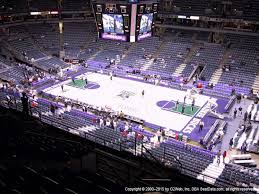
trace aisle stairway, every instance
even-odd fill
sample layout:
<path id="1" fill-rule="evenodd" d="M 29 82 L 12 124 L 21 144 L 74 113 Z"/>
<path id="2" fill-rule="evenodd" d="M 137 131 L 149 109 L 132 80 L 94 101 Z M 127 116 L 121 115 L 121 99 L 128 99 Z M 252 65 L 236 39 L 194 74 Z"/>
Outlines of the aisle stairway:
<path id="1" fill-rule="evenodd" d="M 229 59 L 232 54 L 232 50 L 231 49 L 227 49 L 227 51 L 226 49 L 223 57 L 220 63 L 220 68 L 222 68 L 222 66 L 228 63 Z"/>
<path id="2" fill-rule="evenodd" d="M 88 133 L 93 131 L 97 129 L 95 128 L 97 127 L 93 126 L 85 125 L 87 126 L 80 127 L 76 130 L 81 131 Z"/>
<path id="3" fill-rule="evenodd" d="M 184 63 L 183 63 L 177 67 L 174 73 L 173 74 L 174 76 L 178 76 L 182 75 L 182 73 L 186 67 L 187 65 L 188 64 L 189 64 L 194 53 L 196 53 L 197 49 L 199 48 L 198 44 L 194 43 L 186 57 L 184 61 Z"/>
<path id="4" fill-rule="evenodd" d="M 216 70 L 213 74 L 209 82 L 212 83 L 214 84 L 212 85 L 216 85 L 219 81 L 223 73 L 223 70 L 220 68 Z"/>
<path id="5" fill-rule="evenodd" d="M 215 85 L 218 83 L 223 73 L 222 67 L 226 64 L 227 64 L 230 56 L 231 56 L 232 52 L 232 50 L 231 49 L 227 49 L 225 52 L 223 57 L 220 63 L 219 67 L 213 74 L 210 80 L 210 83 L 213 83 Z"/>
<path id="6" fill-rule="evenodd" d="M 187 64 L 186 63 L 182 63 L 182 64 L 178 66 L 173 74 L 175 76 L 180 76 L 185 68 L 186 68 Z"/>
<path id="7" fill-rule="evenodd" d="M 97 55 L 101 53 L 103 49 L 102 49 L 98 51 L 89 58 L 88 61 L 94 60 Z"/>
<path id="8" fill-rule="evenodd" d="M 143 71 L 150 69 L 150 67 L 152 67 L 154 63 L 154 59 L 157 58 L 158 58 L 159 54 L 163 47 L 165 45 L 163 41 L 162 40 L 158 48 L 154 54 L 151 60 L 148 60 L 146 64 L 141 68 L 141 70 L 145 70 Z"/>
<path id="9" fill-rule="evenodd" d="M 219 179 L 219 177 L 223 171 L 225 167 L 225 164 L 223 162 L 223 158 L 221 155 L 220 161 L 221 159 L 219 166 L 217 162 L 217 157 L 215 157 L 213 161 L 202 173 L 197 176 L 197 179 L 201 180 L 205 180 L 203 181 L 213 185 L 215 182 L 218 177 Z M 226 158 L 226 162 L 228 161 Z"/>
<path id="10" fill-rule="evenodd" d="M 255 79 L 254 82 L 253 86 L 252 87 L 255 95 L 257 92 L 258 90 L 259 92 L 259 71 L 258 71 Z"/>
<path id="11" fill-rule="evenodd" d="M 126 56 L 127 57 L 128 54 L 133 50 L 134 46 L 133 42 L 126 51 L 124 51 L 123 55 L 122 53 L 122 58 L 119 60 L 123 60 Z"/>
<path id="12" fill-rule="evenodd" d="M 141 70 L 145 71 L 149 69 L 153 66 L 154 62 L 154 59 L 150 59 L 152 60 L 148 60 L 142 68 L 141 66 Z"/>

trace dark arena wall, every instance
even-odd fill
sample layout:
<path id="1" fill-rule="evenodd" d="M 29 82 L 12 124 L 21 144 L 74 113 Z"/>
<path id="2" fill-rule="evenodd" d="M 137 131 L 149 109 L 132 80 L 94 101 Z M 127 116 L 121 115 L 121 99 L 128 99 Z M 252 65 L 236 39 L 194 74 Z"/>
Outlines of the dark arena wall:
<path id="1" fill-rule="evenodd" d="M 2 0 L 0 4 L 0 146 L 1 153 L 0 166 L 0 193 L 51 193 L 55 194 L 64 193 L 199 193 L 209 192 L 250 194 L 259 192 L 259 124 L 259 22 L 259 1 L 221 0 L 173 0 L 141 0 L 137 1 L 103 0 Z"/>

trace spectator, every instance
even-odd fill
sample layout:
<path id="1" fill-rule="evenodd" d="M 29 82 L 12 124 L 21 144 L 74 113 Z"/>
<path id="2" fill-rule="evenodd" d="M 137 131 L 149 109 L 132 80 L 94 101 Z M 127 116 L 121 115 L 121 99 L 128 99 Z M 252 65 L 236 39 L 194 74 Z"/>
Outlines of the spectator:
<path id="1" fill-rule="evenodd" d="M 140 131 L 144 131 L 144 128 L 141 123 L 138 128 L 139 128 Z"/>
<path id="2" fill-rule="evenodd" d="M 6 95 L 7 105 L 10 106 L 11 102 L 11 97 L 8 95 Z"/>
<path id="3" fill-rule="evenodd" d="M 233 138 L 231 138 L 229 143 L 230 149 L 231 151 L 232 149 L 232 148 L 234 141 L 233 143 Z"/>
<path id="4" fill-rule="evenodd" d="M 249 96 L 250 94 L 252 97 L 254 92 L 252 88 L 250 91 L 250 92 Z"/>
<path id="5" fill-rule="evenodd" d="M 241 147 L 240 150 L 241 150 L 241 154 L 246 154 L 246 143 L 244 142 Z"/>
<path id="6" fill-rule="evenodd" d="M 248 117 L 248 113 L 246 111 L 244 114 L 244 122 L 246 122 Z"/>
<path id="7" fill-rule="evenodd" d="M 162 130 L 162 139 L 164 142 L 165 138 L 165 130 Z"/>
<path id="8" fill-rule="evenodd" d="M 161 138 L 161 127 L 157 132 L 158 141 L 160 144 Z"/>
<path id="9" fill-rule="evenodd" d="M 227 155 L 227 152 L 225 150 L 223 153 L 223 162 L 225 165 L 225 159 Z"/>
<path id="10" fill-rule="evenodd" d="M 180 90 L 183 90 L 183 83 L 180 83 Z"/>
<path id="11" fill-rule="evenodd" d="M 233 88 L 231 92 L 231 96 L 234 96 L 236 93 L 235 89 Z"/>
<path id="12" fill-rule="evenodd" d="M 203 143 L 203 138 L 201 138 L 200 141 L 200 145 L 202 145 L 203 147 L 204 141 Z"/>
<path id="13" fill-rule="evenodd" d="M 116 120 L 113 120 L 113 126 L 116 131 L 117 131 L 117 124 Z"/>
<path id="14" fill-rule="evenodd" d="M 247 146 L 246 142 L 245 141 L 244 146 L 243 153 L 246 154 Z"/>
<path id="15" fill-rule="evenodd" d="M 143 139 L 143 143 L 147 143 L 148 141 L 148 140 L 147 136 L 144 136 Z"/>
<path id="16" fill-rule="evenodd" d="M 100 118 L 99 126 L 102 128 L 104 126 L 104 122 L 102 118 Z"/>
<path id="17" fill-rule="evenodd" d="M 237 96 L 237 103 L 241 103 L 242 96 L 243 95 L 239 94 Z"/>
<path id="18" fill-rule="evenodd" d="M 125 131 L 128 131 L 129 129 L 128 123 L 126 123 L 125 126 Z"/>
<path id="19" fill-rule="evenodd" d="M 252 112 L 250 111 L 248 115 L 248 120 L 250 124 L 251 122 L 252 116 Z"/>
<path id="20" fill-rule="evenodd" d="M 26 93 L 24 92 L 22 92 L 22 96 L 21 99 L 23 108 L 23 112 L 25 115 L 29 115 L 29 99 Z"/>
<path id="21" fill-rule="evenodd" d="M 217 160 L 218 166 L 220 164 L 221 150 L 219 150 L 217 154 Z"/>
<path id="22" fill-rule="evenodd" d="M 213 143 L 211 143 L 208 148 L 208 150 L 210 150 L 211 151 L 213 147 Z"/>
<path id="23" fill-rule="evenodd" d="M 197 81 L 196 76 L 194 76 L 193 79 L 193 85 L 195 85 Z"/>
<path id="24" fill-rule="evenodd" d="M 106 126 L 110 127 L 111 126 L 111 122 L 109 118 L 107 118 L 106 122 Z"/>
<path id="25" fill-rule="evenodd" d="M 55 108 L 53 104 L 51 104 L 50 107 L 50 111 L 52 114 L 53 116 L 55 113 Z"/>
<path id="26" fill-rule="evenodd" d="M 133 132 L 132 127 L 132 125 L 130 123 L 128 126 L 128 130 L 129 132 Z"/>

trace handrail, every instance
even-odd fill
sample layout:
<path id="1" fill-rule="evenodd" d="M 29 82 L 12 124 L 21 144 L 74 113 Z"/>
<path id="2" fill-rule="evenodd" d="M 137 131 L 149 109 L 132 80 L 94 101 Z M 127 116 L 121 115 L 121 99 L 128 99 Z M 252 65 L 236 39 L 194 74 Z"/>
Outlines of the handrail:
<path id="1" fill-rule="evenodd" d="M 180 160 L 175 156 L 169 153 L 166 153 L 165 149 L 166 151 L 166 146 L 165 145 L 164 150 L 165 155 L 167 155 L 172 156 L 175 160 L 176 161 L 179 163 L 180 167 L 181 171 L 183 167 L 183 166 Z"/>
<path id="2" fill-rule="evenodd" d="M 147 153 L 149 153 L 149 154 L 157 163 L 161 164 L 159 160 L 155 157 L 153 155 L 143 144 L 142 142 L 142 147 L 144 148 Z"/>

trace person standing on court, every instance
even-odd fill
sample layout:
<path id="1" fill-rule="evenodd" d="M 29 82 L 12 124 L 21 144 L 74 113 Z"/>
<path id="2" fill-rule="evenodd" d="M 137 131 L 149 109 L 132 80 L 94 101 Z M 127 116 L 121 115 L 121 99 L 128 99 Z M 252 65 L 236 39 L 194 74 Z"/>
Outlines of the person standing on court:
<path id="1" fill-rule="evenodd" d="M 184 97 L 184 105 L 186 101 L 186 94 Z"/>
<path id="2" fill-rule="evenodd" d="M 181 113 L 184 114 L 185 110 L 185 104 L 182 105 L 182 109 Z"/>
<path id="3" fill-rule="evenodd" d="M 237 109 L 235 108 L 233 116 L 235 120 L 236 119 L 237 113 Z"/>
<path id="4" fill-rule="evenodd" d="M 200 121 L 199 128 L 199 132 L 203 130 L 204 126 L 204 122 L 202 121 Z"/>
<path id="5" fill-rule="evenodd" d="M 176 105 L 176 110 L 178 110 L 179 102 L 179 100 L 177 100 Z"/>
<path id="6" fill-rule="evenodd" d="M 193 98 L 191 106 L 191 112 L 193 112 L 194 107 L 195 103 L 195 99 Z"/>
<path id="7" fill-rule="evenodd" d="M 110 79 L 111 81 L 113 77 L 113 73 L 111 72 L 110 72 Z"/>

